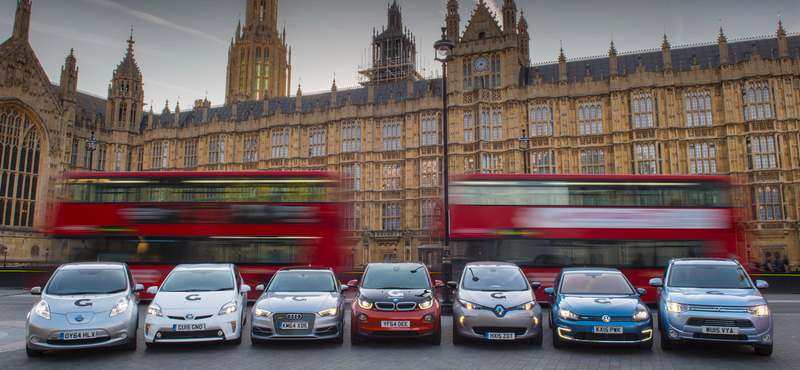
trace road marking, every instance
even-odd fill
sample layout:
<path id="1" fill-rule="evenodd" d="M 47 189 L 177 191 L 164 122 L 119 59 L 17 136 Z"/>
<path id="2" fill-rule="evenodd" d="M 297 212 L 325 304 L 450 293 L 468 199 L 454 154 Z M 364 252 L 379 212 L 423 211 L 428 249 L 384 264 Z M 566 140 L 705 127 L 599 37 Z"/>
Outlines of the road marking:
<path id="1" fill-rule="evenodd" d="M 25 321 L 4 321 L 6 322 L 0 321 L 0 327 L 4 326 L 17 327 L 24 327 L 25 325 Z"/>
<path id="2" fill-rule="evenodd" d="M 4 345 L 0 345 L 0 352 L 3 352 L 13 350 L 20 349 L 25 347 L 25 341 L 18 341 L 20 342 L 16 342 Z"/>
<path id="3" fill-rule="evenodd" d="M 798 300 L 767 300 L 768 303 L 800 303 L 800 299 Z"/>

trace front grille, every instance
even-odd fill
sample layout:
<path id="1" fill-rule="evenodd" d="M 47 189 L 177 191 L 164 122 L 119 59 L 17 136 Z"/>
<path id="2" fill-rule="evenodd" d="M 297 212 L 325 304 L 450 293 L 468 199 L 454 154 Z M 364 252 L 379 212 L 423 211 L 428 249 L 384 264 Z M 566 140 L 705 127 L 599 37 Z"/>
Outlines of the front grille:
<path id="1" fill-rule="evenodd" d="M 728 335 L 714 334 L 694 333 L 693 338 L 709 339 L 722 340 L 729 340 L 746 341 L 748 336 L 744 335 Z"/>
<path id="2" fill-rule="evenodd" d="M 312 333 L 316 315 L 309 313 L 279 313 L 274 315 L 275 333 L 281 335 L 308 335 Z M 281 329 L 281 322 L 289 322 L 293 323 L 308 322 L 308 329 Z"/>
<path id="3" fill-rule="evenodd" d="M 193 319 L 195 320 L 200 320 L 209 318 L 213 316 L 214 315 L 206 315 L 202 316 L 198 316 Z M 168 318 L 176 320 L 186 320 L 186 318 L 182 316 L 168 316 Z"/>
<path id="4" fill-rule="evenodd" d="M 608 322 L 628 322 L 632 320 L 632 315 L 630 316 L 610 316 L 611 320 Z M 581 316 L 582 321 L 583 320 L 594 321 L 602 321 L 602 316 Z"/>
<path id="5" fill-rule="evenodd" d="M 158 339 L 164 340 L 165 339 L 188 339 L 211 338 L 221 338 L 218 334 L 218 330 L 207 330 L 203 331 L 186 331 L 178 332 L 162 331 L 158 333 L 162 334 L 160 338 L 156 337 L 158 341 Z"/>
<path id="6" fill-rule="evenodd" d="M 687 321 L 686 325 L 697 326 L 708 326 L 729 327 L 750 328 L 754 327 L 753 323 L 749 320 L 731 320 L 713 319 L 695 318 L 691 318 Z"/>
<path id="7" fill-rule="evenodd" d="M 395 306 L 395 304 L 391 302 L 376 302 L 375 305 L 376 309 L 386 311 L 390 311 L 394 310 Z"/>
<path id="8" fill-rule="evenodd" d="M 108 341 L 111 337 L 98 337 L 96 338 L 87 339 L 67 340 L 47 340 L 46 344 L 55 345 L 61 345 L 65 346 L 74 345 L 83 345 L 101 343 Z"/>
<path id="9" fill-rule="evenodd" d="M 715 312 L 748 312 L 748 308 L 739 306 L 720 306 L 698 305 L 689 305 L 689 311 Z"/>
<path id="10" fill-rule="evenodd" d="M 479 335 L 484 335 L 488 332 L 502 332 L 506 333 L 511 332 L 518 336 L 523 335 L 527 332 L 527 327 L 473 327 L 474 332 Z"/>
<path id="11" fill-rule="evenodd" d="M 634 333 L 610 334 L 601 333 L 579 332 L 575 334 L 574 338 L 580 340 L 607 341 L 633 341 L 640 340 L 639 336 Z"/>
<path id="12" fill-rule="evenodd" d="M 408 311 L 412 310 L 416 307 L 416 303 L 412 302 L 401 302 L 396 304 L 396 307 L 398 311 Z"/>

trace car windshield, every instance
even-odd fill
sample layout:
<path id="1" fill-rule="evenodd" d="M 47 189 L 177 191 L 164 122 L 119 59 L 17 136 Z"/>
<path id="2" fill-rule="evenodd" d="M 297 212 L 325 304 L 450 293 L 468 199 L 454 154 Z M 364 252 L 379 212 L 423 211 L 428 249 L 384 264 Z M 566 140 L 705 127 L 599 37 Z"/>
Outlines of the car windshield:
<path id="1" fill-rule="evenodd" d="M 127 281 L 123 269 L 60 269 L 51 279 L 47 287 L 46 294 L 57 295 L 84 294 L 107 294 L 121 292 L 127 289 Z"/>
<path id="2" fill-rule="evenodd" d="M 209 291 L 213 291 L 234 290 L 234 284 L 231 272 L 227 270 L 185 270 L 183 271 L 173 271 L 167 278 L 162 285 L 160 291 L 169 292 Z"/>
<path id="3" fill-rule="evenodd" d="M 335 279 L 330 272 L 318 271 L 309 271 L 295 270 L 293 271 L 283 271 L 276 274 L 271 281 L 267 290 L 271 292 L 331 292 L 336 291 L 335 284 Z"/>
<path id="4" fill-rule="evenodd" d="M 630 295 L 634 294 L 631 286 L 625 277 L 621 273 L 609 272 L 582 272 L 578 273 L 568 273 L 563 275 L 561 287 L 561 293 L 566 294 L 595 294 L 618 295 Z"/>
<path id="5" fill-rule="evenodd" d="M 474 267 L 467 267 L 463 276 L 463 288 L 467 290 L 484 291 L 520 291 L 529 289 L 525 278 L 519 269 L 512 267 L 483 267 L 478 266 Z"/>
<path id="6" fill-rule="evenodd" d="M 742 266 L 728 265 L 710 265 L 688 264 L 686 265 L 672 265 L 668 279 L 668 285 L 672 287 L 699 288 L 738 289 L 748 289 L 753 287 Z"/>
<path id="7" fill-rule="evenodd" d="M 422 265 L 408 264 L 389 264 L 385 265 L 370 265 L 364 275 L 361 287 L 367 289 L 430 289 L 430 281 L 427 272 Z"/>

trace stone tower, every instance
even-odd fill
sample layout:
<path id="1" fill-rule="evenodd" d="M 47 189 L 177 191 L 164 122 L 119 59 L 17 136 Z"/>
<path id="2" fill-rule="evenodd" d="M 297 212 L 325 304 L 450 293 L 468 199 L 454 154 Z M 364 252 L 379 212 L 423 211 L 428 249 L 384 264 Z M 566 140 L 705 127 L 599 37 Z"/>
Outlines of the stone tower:
<path id="1" fill-rule="evenodd" d="M 291 77 L 291 59 L 286 43 L 286 31 L 279 32 L 277 22 L 278 0 L 248 0 L 244 27 L 239 23 L 229 49 L 228 58 L 226 93 L 226 105 L 241 101 L 260 100 L 287 96 Z"/>
<path id="2" fill-rule="evenodd" d="M 362 77 L 360 83 L 364 85 L 371 84 L 387 84 L 422 79 L 416 69 L 416 46 L 413 34 L 403 27 L 401 10 L 395 0 L 388 10 L 388 20 L 386 28 L 379 34 L 373 33 L 372 62 L 360 71 Z"/>
<path id="3" fill-rule="evenodd" d="M 137 123 L 142 121 L 144 93 L 143 90 L 142 75 L 134 57 L 133 50 L 133 46 L 135 42 L 133 39 L 133 31 L 131 31 L 131 36 L 127 42 L 128 46 L 126 54 L 124 58 L 113 73 L 113 77 L 108 92 L 107 117 L 107 122 L 109 129 L 114 130 L 132 131 L 137 130 Z"/>

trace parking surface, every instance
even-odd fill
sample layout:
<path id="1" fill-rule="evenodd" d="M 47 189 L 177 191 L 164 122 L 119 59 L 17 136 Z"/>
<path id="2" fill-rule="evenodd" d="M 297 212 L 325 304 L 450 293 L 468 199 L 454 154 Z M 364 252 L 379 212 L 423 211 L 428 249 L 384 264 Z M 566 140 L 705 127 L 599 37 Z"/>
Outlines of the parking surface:
<path id="1" fill-rule="evenodd" d="M 340 345 L 320 342 L 293 341 L 254 346 L 250 344 L 248 331 L 242 345 L 228 345 L 219 343 L 170 345 L 152 349 L 145 348 L 140 327 L 138 351 L 126 352 L 114 349 L 50 352 L 39 358 L 27 358 L 24 348 L 24 319 L 38 298 L 19 290 L 0 290 L 0 363 L 4 369 L 42 369 L 109 368 L 120 369 L 165 368 L 202 369 L 216 367 L 243 369 L 259 369 L 270 368 L 293 369 L 323 368 L 328 369 L 365 369 L 369 368 L 412 369 L 599 369 L 800 369 L 800 295 L 768 295 L 775 324 L 775 346 L 773 356 L 767 357 L 754 355 L 751 347 L 692 344 L 675 351 L 664 352 L 660 349 L 658 335 L 653 351 L 645 351 L 634 348 L 602 346 L 573 346 L 563 349 L 553 349 L 551 343 L 552 330 L 546 329 L 543 346 L 512 342 L 476 342 L 455 346 L 452 342 L 452 322 L 449 316 L 443 316 L 443 337 L 441 346 L 409 340 L 368 341 L 354 347 L 349 344 L 349 322 L 346 326 L 345 344 Z M 147 303 L 139 305 L 140 314 L 144 317 Z"/>

